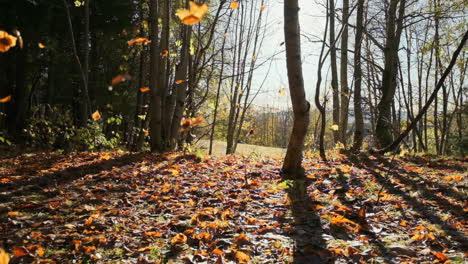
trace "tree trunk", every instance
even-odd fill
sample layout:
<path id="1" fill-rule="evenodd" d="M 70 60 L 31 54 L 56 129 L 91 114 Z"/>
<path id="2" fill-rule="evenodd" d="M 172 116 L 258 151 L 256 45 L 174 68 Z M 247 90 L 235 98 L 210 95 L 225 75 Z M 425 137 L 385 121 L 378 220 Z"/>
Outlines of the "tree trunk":
<path id="1" fill-rule="evenodd" d="M 455 64 L 460 53 L 466 43 L 468 39 L 468 30 L 464 35 L 457 49 L 454 53 L 451 60 L 449 65 L 444 72 L 441 77 L 437 82 L 437 84 L 429 99 L 421 110 L 404 132 L 399 135 L 398 138 L 386 147 L 378 151 L 380 153 L 385 153 L 396 149 L 399 145 L 409 134 L 416 126 L 419 121 L 424 115 L 429 108 L 431 103 L 434 101 L 437 96 L 438 91 L 442 88 L 445 80 L 450 73 L 452 69 Z"/>
<path id="2" fill-rule="evenodd" d="M 331 73 L 332 77 L 331 81 L 332 93 L 332 107 L 333 125 L 340 126 L 340 100 L 338 84 L 337 62 L 335 34 L 335 0 L 329 0 L 329 15 L 330 27 L 329 29 L 330 33 L 329 39 L 330 45 Z M 333 130 L 333 137 L 334 143 L 339 142 L 340 134 L 338 130 Z"/>
<path id="3" fill-rule="evenodd" d="M 304 175 L 304 170 L 302 167 L 302 161 L 305 138 L 309 122 L 309 115 L 310 105 L 306 98 L 302 73 L 301 50 L 298 0 L 285 0 L 284 5 L 284 26 L 287 70 L 288 74 L 289 87 L 294 115 L 294 120 L 292 132 L 288 146 L 282 169 L 287 178 L 298 178 Z"/>
<path id="4" fill-rule="evenodd" d="M 363 22 L 364 0 L 359 0 L 358 2 L 356 24 L 355 46 L 354 61 L 354 104 L 355 126 L 354 138 L 352 150 L 354 151 L 358 151 L 362 148 L 364 129 L 364 124 L 362 111 L 361 88 L 362 80 L 361 57 L 361 51 L 363 31 Z"/>
<path id="5" fill-rule="evenodd" d="M 397 83 L 396 81 L 397 71 L 398 51 L 405 9 L 406 0 L 399 1 L 397 0 L 391 0 L 387 14 L 386 31 L 386 42 L 384 51 L 385 65 L 382 81 L 382 96 L 378 106 L 378 115 L 376 127 L 376 136 L 378 145 L 382 148 L 387 146 L 392 143 L 393 139 L 392 130 L 392 113 L 391 109 L 396 89 Z M 397 18 L 397 12 L 398 2 L 400 6 Z"/>
<path id="6" fill-rule="evenodd" d="M 348 121 L 349 102 L 350 94 L 348 83 L 347 65 L 348 63 L 348 27 L 349 5 L 349 0 L 343 0 L 343 5 L 342 22 L 344 26 L 341 41 L 341 62 L 340 66 L 341 98 L 340 123 L 339 128 L 340 136 L 340 140 L 346 147 L 346 136 Z"/>

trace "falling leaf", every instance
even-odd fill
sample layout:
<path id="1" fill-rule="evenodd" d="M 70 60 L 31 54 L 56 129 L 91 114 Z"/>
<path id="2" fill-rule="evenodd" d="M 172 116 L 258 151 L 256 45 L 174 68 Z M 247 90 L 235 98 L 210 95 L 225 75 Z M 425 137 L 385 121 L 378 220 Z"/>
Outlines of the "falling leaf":
<path id="1" fill-rule="evenodd" d="M 17 41 L 17 37 L 14 36 L 7 33 L 8 32 L 2 31 L 0 29 L 0 52 L 6 52 L 12 47 L 16 46 Z"/>
<path id="2" fill-rule="evenodd" d="M 267 7 L 265 6 L 267 5 L 263 5 L 259 8 L 263 11 L 264 9 L 265 11 Z"/>
<path id="3" fill-rule="evenodd" d="M 170 240 L 171 245 L 182 244 L 187 242 L 187 238 L 184 234 L 180 233 L 179 233 Z"/>
<path id="4" fill-rule="evenodd" d="M 127 42 L 127 43 L 129 46 L 138 45 L 146 45 L 152 42 L 150 41 L 152 40 L 150 40 L 146 38 L 139 37 L 139 38 L 132 39 Z"/>
<path id="5" fill-rule="evenodd" d="M 5 97 L 1 99 L 0 98 L 0 103 L 5 103 L 10 101 L 12 97 L 13 96 L 9 95 Z"/>
<path id="6" fill-rule="evenodd" d="M 281 96 L 285 95 L 286 91 L 286 88 L 281 88 L 281 90 L 280 88 L 278 92 L 279 94 Z"/>
<path id="7" fill-rule="evenodd" d="M 230 5 L 231 9 L 238 9 L 239 7 L 239 5 L 237 1 L 232 1 Z"/>
<path id="8" fill-rule="evenodd" d="M 101 118 L 101 113 L 100 115 L 99 111 L 96 110 L 92 115 L 93 120 L 97 121 L 98 120 Z"/>
<path id="9" fill-rule="evenodd" d="M 0 264 L 9 264 L 10 257 L 9 256 L 4 250 L 0 248 Z"/>
<path id="10" fill-rule="evenodd" d="M 161 56 L 166 57 L 169 55 L 169 51 L 166 49 L 162 51 Z"/>
<path id="11" fill-rule="evenodd" d="M 185 82 L 185 80 L 178 80 L 174 83 L 179 84 L 180 84 Z"/>
<path id="12" fill-rule="evenodd" d="M 84 5 L 86 3 L 83 1 L 76 0 L 74 3 L 75 7 L 80 7 Z"/>
<path id="13" fill-rule="evenodd" d="M 181 122 L 181 127 L 182 131 L 201 125 L 205 120 L 202 116 L 199 116 L 199 117 L 188 119 L 183 119 Z"/>
<path id="14" fill-rule="evenodd" d="M 189 4 L 189 9 L 178 9 L 176 13 L 176 14 L 182 22 L 184 24 L 188 25 L 192 25 L 197 23 L 200 22 L 203 17 L 208 11 L 208 5 L 206 4 L 200 4 L 193 2 L 195 1 L 190 1 Z"/>
<path id="15" fill-rule="evenodd" d="M 148 87 L 142 87 L 141 89 L 140 87 L 140 91 L 143 93 L 150 91 L 150 88 Z"/>
<path id="16" fill-rule="evenodd" d="M 331 126 L 331 130 L 336 131 L 340 130 L 339 129 L 339 126 L 335 124 Z"/>
<path id="17" fill-rule="evenodd" d="M 114 86 L 120 83 L 131 79 L 131 76 L 128 74 L 122 74 L 118 75 L 112 79 L 111 84 L 113 86 Z"/>
<path id="18" fill-rule="evenodd" d="M 46 47 L 44 44 L 40 43 L 38 43 L 38 47 L 41 49 L 47 48 Z"/>
<path id="19" fill-rule="evenodd" d="M 144 129 L 143 131 L 145 136 L 148 136 L 149 134 L 149 130 L 148 129 Z"/>

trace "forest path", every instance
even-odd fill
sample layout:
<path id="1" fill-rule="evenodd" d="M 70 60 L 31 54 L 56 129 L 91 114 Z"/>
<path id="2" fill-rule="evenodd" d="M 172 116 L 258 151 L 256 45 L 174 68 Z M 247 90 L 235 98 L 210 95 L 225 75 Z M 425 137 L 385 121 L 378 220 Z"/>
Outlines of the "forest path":
<path id="1" fill-rule="evenodd" d="M 389 159 L 385 157 L 367 156 L 347 156 L 330 152 L 330 163 L 324 163 L 307 154 L 304 161 L 308 179 L 299 181 L 283 181 L 279 175 L 282 158 L 252 158 L 236 155 L 200 158 L 195 155 L 175 153 L 161 155 L 146 153 L 106 152 L 96 153 L 84 152 L 66 154 L 54 153 L 35 153 L 0 159 L 0 245 L 15 256 L 10 263 L 71 263 L 76 260 L 86 263 L 333 263 L 446 263 L 463 263 L 467 246 L 466 208 L 468 160 L 434 160 L 418 157 Z"/>

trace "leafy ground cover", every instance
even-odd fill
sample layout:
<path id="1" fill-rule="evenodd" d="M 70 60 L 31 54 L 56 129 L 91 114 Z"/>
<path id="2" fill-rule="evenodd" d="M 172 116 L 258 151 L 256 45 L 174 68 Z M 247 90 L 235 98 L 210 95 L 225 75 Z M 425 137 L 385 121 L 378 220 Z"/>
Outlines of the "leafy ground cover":
<path id="1" fill-rule="evenodd" d="M 320 162 L 313 156 L 306 157 L 304 164 L 307 171 L 307 179 L 295 181 L 283 181 L 279 174 L 281 160 L 272 158 L 251 159 L 245 156 L 199 157 L 182 153 L 171 153 L 160 155 L 144 153 L 103 152 L 99 153 L 39 153 L 0 158 L 0 244 L 12 257 L 10 263 L 331 263 L 465 263 L 467 248 L 466 196 L 467 180 L 467 160 L 431 160 L 427 158 L 395 158 L 336 154 L 329 163 Z"/>

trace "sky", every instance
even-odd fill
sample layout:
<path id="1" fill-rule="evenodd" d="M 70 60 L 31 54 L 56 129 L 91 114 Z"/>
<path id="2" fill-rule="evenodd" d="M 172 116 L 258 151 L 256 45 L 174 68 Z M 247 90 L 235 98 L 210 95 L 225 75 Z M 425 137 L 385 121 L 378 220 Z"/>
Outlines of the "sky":
<path id="1" fill-rule="evenodd" d="M 269 31 L 265 39 L 261 54 L 258 61 L 270 57 L 275 53 L 279 53 L 272 62 L 270 72 L 268 73 L 269 64 L 267 63 L 256 71 L 254 82 L 255 86 L 259 87 L 263 81 L 266 74 L 269 74 L 260 93 L 253 103 L 256 106 L 267 106 L 282 109 L 288 108 L 291 105 L 289 95 L 285 53 L 285 46 L 280 44 L 284 41 L 283 20 L 283 0 L 268 0 L 268 23 L 270 24 Z M 300 10 L 300 21 L 301 33 L 309 35 L 314 35 L 321 38 L 325 25 L 325 7 L 321 6 L 314 0 L 299 0 Z M 303 73 L 307 99 L 308 98 L 310 102 L 314 95 L 317 65 L 321 44 L 315 43 L 311 43 L 306 37 L 301 37 L 301 45 L 303 65 Z M 282 88 L 286 88 L 286 94 L 280 96 L 279 91 Z"/>

